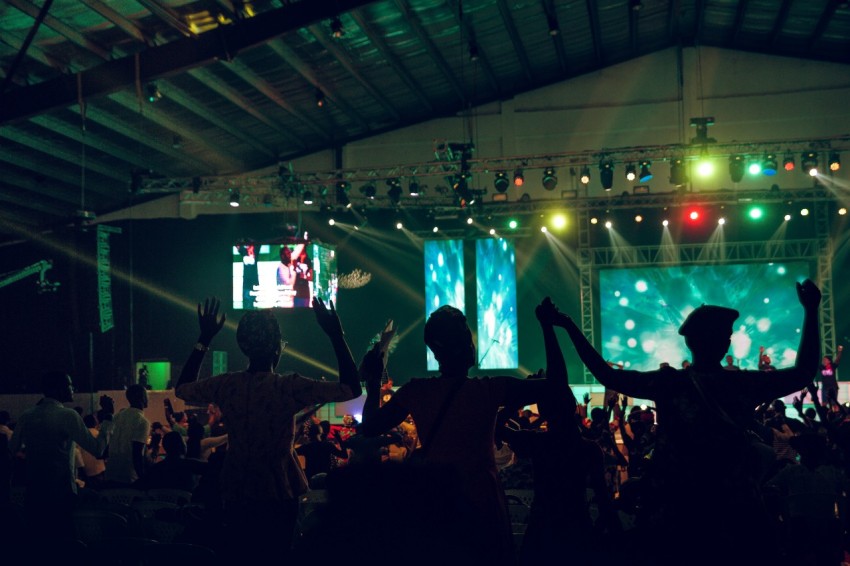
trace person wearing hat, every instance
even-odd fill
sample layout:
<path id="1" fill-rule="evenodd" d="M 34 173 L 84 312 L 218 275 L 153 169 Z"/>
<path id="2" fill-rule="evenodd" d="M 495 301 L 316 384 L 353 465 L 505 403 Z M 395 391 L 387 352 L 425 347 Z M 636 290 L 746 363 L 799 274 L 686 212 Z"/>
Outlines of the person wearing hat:
<path id="1" fill-rule="evenodd" d="M 739 315 L 738 311 L 721 306 L 703 305 L 690 313 L 679 330 L 692 354 L 692 365 L 683 371 L 667 368 L 646 372 L 612 369 L 592 346 L 570 316 L 562 315 L 556 323 L 566 329 L 582 361 L 601 384 L 626 395 L 656 401 L 658 416 L 658 435 L 651 468 L 646 472 L 653 505 L 646 511 L 650 532 L 662 536 L 655 547 L 661 564 L 674 563 L 686 554 L 706 564 L 729 563 L 729 550 L 734 548 L 736 564 L 767 563 L 771 547 L 767 517 L 757 490 L 757 460 L 746 430 L 751 422 L 754 407 L 799 390 L 811 382 L 820 361 L 818 314 L 821 292 L 811 280 L 797 283 L 797 294 L 804 311 L 801 340 L 794 367 L 770 372 L 747 371 L 731 372 L 723 370 L 721 364 L 731 344 L 732 325 Z"/>
<path id="2" fill-rule="evenodd" d="M 322 403 L 347 401 L 358 397 L 361 393 L 357 367 L 345 339 L 341 324 L 332 303 L 328 309 L 318 297 L 313 300 L 313 308 L 318 324 L 331 340 L 338 364 L 339 382 L 321 381 L 292 373 L 282 375 L 275 372 L 284 347 L 278 322 L 270 310 L 251 311 L 244 314 L 237 327 L 236 338 L 240 349 L 249 359 L 248 369 L 197 380 L 202 360 L 213 338 L 225 324 L 225 314 L 219 314 L 220 302 L 214 298 L 198 305 L 200 336 L 181 374 L 175 390 L 176 395 L 187 403 L 201 405 L 216 403 L 226 420 L 229 439 L 227 455 L 222 473 L 222 496 L 228 528 L 228 552 L 242 559 L 253 557 L 265 559 L 272 555 L 282 556 L 289 552 L 298 511 L 298 497 L 307 490 L 307 482 L 294 453 L 295 415 L 305 407 Z"/>

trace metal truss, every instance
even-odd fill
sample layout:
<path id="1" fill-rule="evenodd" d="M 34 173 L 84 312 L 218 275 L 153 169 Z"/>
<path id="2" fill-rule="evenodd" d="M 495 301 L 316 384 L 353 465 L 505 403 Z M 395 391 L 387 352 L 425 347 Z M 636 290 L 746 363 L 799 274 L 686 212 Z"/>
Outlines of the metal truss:
<path id="1" fill-rule="evenodd" d="M 828 203 L 818 202 L 814 206 L 815 231 L 818 244 L 817 263 L 817 282 L 822 294 L 820 323 L 822 347 L 822 352 L 834 355 L 836 344 L 833 293 L 832 289 L 833 255 L 833 243 L 830 237 L 830 213 Z"/>

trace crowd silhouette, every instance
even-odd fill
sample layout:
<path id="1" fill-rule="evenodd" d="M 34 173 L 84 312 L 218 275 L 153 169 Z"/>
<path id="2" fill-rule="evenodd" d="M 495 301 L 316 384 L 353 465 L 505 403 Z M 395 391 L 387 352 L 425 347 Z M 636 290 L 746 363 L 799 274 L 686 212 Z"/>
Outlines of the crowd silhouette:
<path id="1" fill-rule="evenodd" d="M 338 382 L 276 372 L 284 347 L 280 325 L 270 311 L 248 311 L 240 319 L 235 337 L 248 362 L 247 369 L 198 380 L 204 356 L 226 321 L 218 299 L 207 299 L 197 307 L 199 334 L 173 394 L 203 411 L 176 413 L 167 402 L 164 423 L 146 420 L 147 392 L 142 383 L 125 391 L 130 407 L 114 414 L 111 399 L 102 398 L 99 414 L 84 415 L 65 407 L 73 390 L 70 377 L 59 372 L 44 376 L 42 401 L 16 418 L 0 410 L 0 499 L 10 521 L 0 532 L 5 547 L 24 541 L 53 541 L 46 550 L 74 564 L 84 548 L 124 537 L 150 545 L 176 542 L 210 563 L 260 560 L 282 564 L 313 561 L 327 555 L 351 563 L 403 564 L 464 563 L 537 565 L 546 563 L 657 566 L 691 564 L 840 566 L 848 547 L 847 500 L 850 457 L 850 412 L 838 403 L 836 371 L 842 348 L 833 356 L 821 356 L 818 313 L 821 295 L 813 281 L 796 284 L 803 315 L 796 361 L 791 368 L 741 371 L 727 353 L 738 310 L 706 304 L 693 310 L 678 329 L 692 355 L 680 370 L 665 364 L 656 371 L 634 371 L 604 360 L 570 317 L 546 296 L 535 309 L 547 365 L 533 376 L 469 377 L 477 351 L 464 313 L 447 305 L 428 316 L 423 337 L 439 364 L 438 376 L 413 379 L 393 391 L 385 385 L 390 370 L 384 341 L 377 342 L 356 365 L 334 306 L 313 298 L 316 322 L 329 338 L 339 375 Z M 557 332 L 565 332 L 582 363 L 608 392 L 602 403 L 579 402 L 571 388 Z M 365 388 L 362 423 L 349 416 L 337 426 L 315 416 L 322 404 L 355 399 Z M 82 524 L 96 512 L 119 517 L 121 532 L 99 527 L 100 538 Z M 633 406 L 628 399 L 652 400 L 654 406 Z M 780 399 L 796 394 L 789 409 Z"/>

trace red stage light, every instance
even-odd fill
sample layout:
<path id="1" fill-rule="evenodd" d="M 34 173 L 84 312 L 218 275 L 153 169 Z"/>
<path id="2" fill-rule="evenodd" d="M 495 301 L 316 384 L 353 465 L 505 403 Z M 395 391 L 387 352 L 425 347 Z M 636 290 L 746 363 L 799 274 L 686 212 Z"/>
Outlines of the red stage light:
<path id="1" fill-rule="evenodd" d="M 691 210 L 688 215 L 690 219 L 690 220 L 694 221 L 698 220 L 700 216 L 699 211 L 695 210 Z"/>

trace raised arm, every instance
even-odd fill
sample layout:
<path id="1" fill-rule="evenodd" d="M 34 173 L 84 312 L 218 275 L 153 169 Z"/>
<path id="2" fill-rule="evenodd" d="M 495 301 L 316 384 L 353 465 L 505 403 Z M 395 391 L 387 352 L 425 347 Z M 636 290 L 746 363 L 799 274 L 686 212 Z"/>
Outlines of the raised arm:
<path id="1" fill-rule="evenodd" d="M 317 322 L 326 334 L 330 338 L 337 361 L 340 383 L 349 387 L 352 393 L 352 398 L 359 397 L 362 393 L 357 367 L 348 345 L 339 319 L 337 315 L 333 301 L 329 302 L 329 309 L 321 298 L 314 297 L 312 303 Z"/>
<path id="2" fill-rule="evenodd" d="M 577 401 L 569 385 L 567 367 L 554 328 L 554 320 L 558 313 L 557 308 L 548 296 L 535 309 L 536 316 L 540 324 L 543 336 L 547 362 L 546 377 L 546 391 L 540 403 L 541 417 L 548 422 L 553 431 L 563 432 L 572 431 L 577 432 L 573 415 L 576 411 Z"/>
<path id="3" fill-rule="evenodd" d="M 175 389 L 185 384 L 191 383 L 197 380 L 204 356 L 213 338 L 223 328 L 227 316 L 223 313 L 219 313 L 220 307 L 220 301 L 214 297 L 204 301 L 203 305 L 198 304 L 197 311 L 200 330 L 199 338 L 182 370 Z"/>
<path id="4" fill-rule="evenodd" d="M 609 365 L 600 353 L 596 351 L 572 319 L 564 313 L 559 312 L 554 324 L 565 329 L 573 343 L 580 358 L 591 373 L 600 383 L 609 388 L 632 397 L 645 398 L 654 398 L 654 389 L 650 384 L 646 375 L 636 371 L 628 370 L 616 370 Z"/>
<path id="5" fill-rule="evenodd" d="M 382 406 L 380 405 L 381 393 L 381 382 L 384 370 L 384 356 L 379 342 L 373 346 L 364 357 L 360 366 L 360 374 L 366 385 L 366 397 L 363 410 L 363 420 L 359 432 L 370 437 L 377 436 L 398 425 L 408 416 L 408 410 L 398 401 L 397 396 L 393 396 L 389 401 Z"/>

